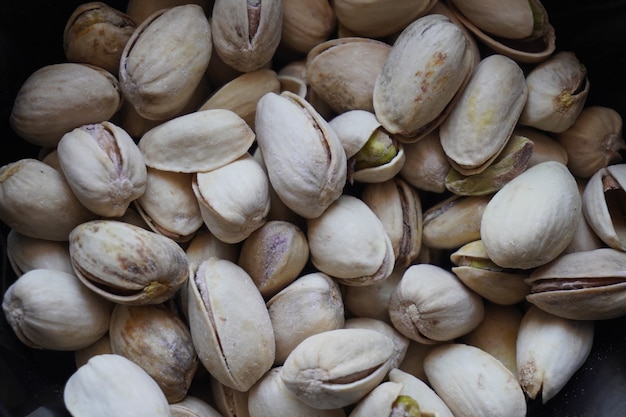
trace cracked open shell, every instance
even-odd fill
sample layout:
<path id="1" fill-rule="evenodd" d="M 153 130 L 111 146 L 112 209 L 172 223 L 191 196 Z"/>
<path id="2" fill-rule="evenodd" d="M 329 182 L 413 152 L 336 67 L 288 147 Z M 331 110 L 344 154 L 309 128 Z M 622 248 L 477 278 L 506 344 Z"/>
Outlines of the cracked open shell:
<path id="1" fill-rule="evenodd" d="M 531 287 L 531 291 L 526 298 L 530 303 L 556 316 L 578 320 L 599 320 L 619 317 L 626 314 L 626 277 L 623 266 L 626 259 L 626 252 L 610 248 L 601 248 L 587 251 L 564 254 L 558 257 L 553 261 L 534 270 L 526 281 Z"/>
<path id="2" fill-rule="evenodd" d="M 130 224 L 114 220 L 94 220 L 80 225 L 73 229 L 69 236 L 69 247 L 72 264 L 78 277 L 88 288 L 106 299 L 119 303 L 132 305 L 157 304 L 168 300 L 179 290 L 188 277 L 188 262 L 184 251 L 176 242 L 164 236 Z"/>
<path id="3" fill-rule="evenodd" d="M 415 400 L 418 404 L 421 412 L 424 417 L 429 415 L 425 413 L 431 413 L 435 417 L 453 417 L 452 412 L 443 400 L 428 384 L 426 378 L 422 379 L 409 372 L 396 368 L 389 370 L 388 381 L 402 385 L 399 394 L 400 395 L 409 396 Z"/>

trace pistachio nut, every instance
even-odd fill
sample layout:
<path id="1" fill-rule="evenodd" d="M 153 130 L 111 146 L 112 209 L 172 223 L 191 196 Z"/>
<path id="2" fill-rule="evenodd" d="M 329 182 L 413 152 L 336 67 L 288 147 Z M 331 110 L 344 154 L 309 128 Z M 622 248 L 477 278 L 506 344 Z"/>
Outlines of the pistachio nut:
<path id="1" fill-rule="evenodd" d="M 555 161 L 547 161 L 529 168 L 506 184 L 493 196 L 485 208 L 480 224 L 480 235 L 489 257 L 495 264 L 505 268 L 530 269 L 546 263 L 557 257 L 572 241 L 580 216 L 582 204 L 576 181 L 565 165 Z"/>
<path id="2" fill-rule="evenodd" d="M 217 53 L 226 64 L 241 72 L 249 72 L 257 70 L 271 61 L 281 39 L 283 16 L 283 0 L 214 0 L 211 18 L 211 30 L 213 45 Z"/>
<path id="3" fill-rule="evenodd" d="M 3 296 L 2 307 L 7 322 L 20 341 L 30 348 L 64 351 L 71 351 L 81 349 L 95 342 L 107 332 L 113 304 L 94 293 L 81 284 L 74 274 L 48 269 L 35 269 L 25 273 L 9 286 Z"/>
<path id="4" fill-rule="evenodd" d="M 448 116 L 440 125 L 439 133 L 442 146 L 453 167 L 465 175 L 475 174 L 484 171 L 500 153 L 507 143 L 524 107 L 528 93 L 528 89 L 523 70 L 514 60 L 503 55 L 494 54 L 482 59 L 474 68 L 468 83 L 460 94 L 458 101 Z"/>
<path id="5" fill-rule="evenodd" d="M 443 400 L 427 383 L 427 378 L 421 379 L 412 374 L 397 368 L 389 370 L 388 381 L 401 385 L 399 395 L 408 397 L 414 399 L 418 404 L 420 411 L 420 416 L 426 417 L 430 415 L 434 417 L 453 417 L 452 412 Z"/>
<path id="6" fill-rule="evenodd" d="M 389 371 L 390 361 L 394 353 L 394 344 L 388 337 L 377 331 L 369 329 L 342 329 L 324 331 L 310 336 L 297 345 L 284 362 L 280 372 L 280 376 L 284 384 L 299 400 L 316 409 L 334 409 L 344 407 L 360 400 L 383 380 Z"/>
<path id="7" fill-rule="evenodd" d="M 447 190 L 445 184 L 445 179 L 451 168 L 450 162 L 442 148 L 439 135 L 439 129 L 435 129 L 418 141 L 409 143 L 403 143 L 403 148 L 405 155 L 405 161 L 399 172 L 400 177 L 419 190 L 437 193 L 443 193 Z"/>
<path id="8" fill-rule="evenodd" d="M 69 235 L 73 228 L 87 221 L 95 219 L 97 215 L 89 210 L 79 201 L 61 172 L 41 161 L 30 158 L 24 158 L 0 167 L 0 219 L 10 228 L 21 234 L 34 238 L 57 241 L 67 241 Z M 63 212 L 63 216 L 58 215 Z"/>
<path id="9" fill-rule="evenodd" d="M 430 14 L 418 18 L 403 30 L 395 42 L 375 82 L 373 97 L 375 114 L 384 128 L 392 134 L 400 134 L 417 140 L 438 126 L 451 110 L 458 94 L 467 83 L 471 75 L 474 58 L 467 38 L 459 26 L 442 14 Z"/>
<path id="10" fill-rule="evenodd" d="M 71 263 L 68 244 L 66 241 L 54 241 L 30 237 L 22 234 L 11 228 L 6 235 L 6 254 L 13 271 L 17 277 L 33 269 L 48 269 L 60 271 L 72 274 L 74 273 Z"/>
<path id="11" fill-rule="evenodd" d="M 248 274 L 233 262 L 213 257 L 201 263 L 187 285 L 189 325 L 193 342 L 201 362 L 204 366 L 220 383 L 239 391 L 247 391 L 271 368 L 275 358 L 275 339 L 270 317 L 263 298 Z M 233 300 L 240 300 L 242 304 L 228 302 Z"/>
<path id="12" fill-rule="evenodd" d="M 134 107 L 140 116 L 153 120 L 163 120 L 176 115 L 187 105 L 208 66 L 212 49 L 211 29 L 203 8 L 196 4 L 185 4 L 157 11 L 140 23 L 126 44 L 121 57 L 119 73 L 120 85 L 125 97 Z"/>
<path id="13" fill-rule="evenodd" d="M 109 336 L 112 353 L 121 355 L 131 360 L 143 368 L 157 383 L 170 403 L 181 401 L 187 394 L 198 366 L 197 356 L 188 326 L 176 313 L 164 305 L 153 305 L 131 306 L 117 303 L 113 310 L 110 321 L 109 330 Z"/>
<path id="14" fill-rule="evenodd" d="M 63 33 L 63 48 L 66 59 L 71 62 L 85 63 L 100 67 L 117 76 L 122 52 L 128 40 L 136 28 L 136 23 L 124 12 L 99 1 L 94 1 L 78 5 L 67 20 Z"/>
<path id="15" fill-rule="evenodd" d="M 407 268 L 391 296 L 389 302 L 389 313 L 392 323 L 397 330 L 407 337 L 420 343 L 431 344 L 446 341 L 450 341 L 467 333 L 478 325 L 484 317 L 484 304 L 482 298 L 468 288 L 452 273 L 436 265 L 426 264 L 415 264 Z"/>
<path id="16" fill-rule="evenodd" d="M 341 194 L 346 181 L 347 171 L 347 157 L 342 145 L 334 131 L 315 109 L 305 100 L 291 92 L 284 92 L 279 95 L 272 93 L 265 94 L 258 102 L 255 124 L 256 128 L 256 139 L 272 186 L 282 201 L 297 214 L 307 218 L 316 218 L 329 207 Z"/>
<path id="17" fill-rule="evenodd" d="M 534 20 L 533 11 L 529 2 L 525 0 L 510 1 L 505 5 L 497 1 L 487 2 L 451 0 L 454 6 L 458 8 L 466 18 L 470 20 L 478 27 L 494 36 L 511 39 L 521 39 L 526 38 L 532 35 L 534 30 Z"/>
<path id="18" fill-rule="evenodd" d="M 384 225 L 371 208 L 362 200 L 354 196 L 343 194 L 327 209 L 319 217 L 307 220 L 307 234 L 310 252 L 310 259 L 312 263 L 318 270 L 338 279 L 340 283 L 347 285 L 368 285 L 387 278 L 393 270 L 395 263 L 394 250 L 389 236 L 385 230 Z"/>
<path id="19" fill-rule="evenodd" d="M 524 314 L 519 327 L 516 346 L 517 356 L 517 365 L 519 372 L 519 382 L 526 395 L 532 399 L 539 397 L 544 404 L 558 394 L 582 365 L 590 354 L 594 338 L 594 322 L 590 320 L 583 321 L 564 318 L 553 315 L 535 306 L 531 306 Z M 565 345 L 568 349 L 553 349 L 558 345 Z"/>
<path id="20" fill-rule="evenodd" d="M 526 298 L 528 302 L 553 315 L 574 320 L 599 320 L 619 317 L 626 314 L 626 308 L 624 304 L 626 283 L 622 266 L 626 255 L 624 251 L 606 247 L 587 251 L 570 253 L 561 255 L 551 262 L 538 268 L 533 271 L 527 281 L 531 287 L 531 291 Z"/>
<path id="21" fill-rule="evenodd" d="M 448 343 L 433 348 L 425 358 L 424 367 L 429 382 L 435 391 L 443 400 L 456 417 L 474 416 L 501 415 L 522 417 L 526 416 L 527 406 L 525 395 L 515 375 L 500 362 L 497 358 L 477 347 L 460 343 Z"/>
<path id="22" fill-rule="evenodd" d="M 133 140 L 123 128 L 106 121 L 98 124 L 84 125 L 65 134 L 58 143 L 57 152 L 60 166 L 66 180 L 74 193 L 84 206 L 94 213 L 104 217 L 121 217 L 131 203 L 142 195 L 146 189 L 147 175 L 146 166 L 141 152 Z"/>
<path id="23" fill-rule="evenodd" d="M 179 290 L 188 277 L 188 263 L 183 249 L 174 241 L 164 236 L 124 222 L 113 220 L 95 220 L 78 225 L 69 234 L 69 247 L 71 259 L 76 275 L 85 286 L 106 299 L 119 303 L 132 305 L 157 304 L 169 299 Z"/>
<path id="24" fill-rule="evenodd" d="M 166 171 L 192 173 L 210 171 L 225 165 L 244 155 L 253 143 L 255 139 L 255 134 L 244 120 L 233 111 L 224 109 L 209 109 L 186 114 L 175 118 L 156 126 L 148 131 L 140 138 L 138 145 L 143 155 L 147 166 Z"/>
<path id="25" fill-rule="evenodd" d="M 402 384 L 389 381 L 385 381 L 378 385 L 369 393 L 357 403 L 349 415 L 349 417 L 363 417 L 371 415 L 390 417 L 395 415 L 412 416 L 422 416 L 417 403 L 414 399 L 407 397 L 400 398 L 399 394 L 402 387 Z"/>
<path id="26" fill-rule="evenodd" d="M 163 392 L 154 379 L 141 367 L 123 356 L 115 354 L 101 354 L 93 357 L 84 365 L 77 369 L 68 379 L 63 390 L 63 401 L 65 406 L 73 416 L 88 416 L 101 417 L 130 414 L 139 417 L 171 417 L 168 401 Z"/>

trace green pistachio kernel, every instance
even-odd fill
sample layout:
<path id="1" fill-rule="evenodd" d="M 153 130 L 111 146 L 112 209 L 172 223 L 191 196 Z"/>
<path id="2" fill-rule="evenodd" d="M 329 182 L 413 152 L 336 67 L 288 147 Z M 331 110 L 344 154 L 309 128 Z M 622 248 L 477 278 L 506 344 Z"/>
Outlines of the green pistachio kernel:
<path id="1" fill-rule="evenodd" d="M 420 412 L 418 403 L 410 396 L 404 395 L 399 395 L 396 399 L 392 405 L 392 409 L 390 417 L 420 417 Z"/>
<path id="2" fill-rule="evenodd" d="M 397 154 L 398 150 L 393 141 L 388 134 L 380 129 L 377 129 L 370 137 L 363 147 L 353 156 L 356 170 L 379 166 L 389 163 Z"/>

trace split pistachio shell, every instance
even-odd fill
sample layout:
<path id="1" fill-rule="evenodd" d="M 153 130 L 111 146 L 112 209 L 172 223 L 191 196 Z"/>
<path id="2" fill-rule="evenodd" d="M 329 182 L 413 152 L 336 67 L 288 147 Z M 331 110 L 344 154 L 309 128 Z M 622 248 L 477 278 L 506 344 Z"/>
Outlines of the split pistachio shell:
<path id="1" fill-rule="evenodd" d="M 63 32 L 63 46 L 66 59 L 70 62 L 86 63 L 100 67 L 113 74 L 117 75 L 122 52 L 128 40 L 136 28 L 136 23 L 127 15 L 121 11 L 102 2 L 95 1 L 80 4 L 69 17 Z"/>
<path id="2" fill-rule="evenodd" d="M 474 69 L 468 83 L 460 94 L 458 101 L 446 119 L 442 122 L 439 132 L 442 146 L 453 167 L 465 175 L 474 174 L 484 171 L 503 149 L 508 141 L 526 102 L 528 89 L 523 71 L 517 63 L 504 55 L 494 54 L 483 59 Z"/>
<path id="3" fill-rule="evenodd" d="M 334 131 L 315 109 L 305 100 L 291 92 L 284 92 L 279 95 L 272 93 L 267 93 L 258 101 L 255 125 L 258 145 L 272 186 L 282 201 L 296 213 L 306 218 L 316 218 L 341 195 L 346 182 L 347 170 L 347 157 L 342 145 Z"/>
<path id="4" fill-rule="evenodd" d="M 286 359 L 280 375 L 287 388 L 299 399 L 309 406 L 320 409 L 333 409 L 343 407 L 356 402 L 362 398 L 382 381 L 389 371 L 390 360 L 394 352 L 394 345 L 391 339 L 377 331 L 369 329 L 336 329 L 310 336 L 301 342 Z"/>
<path id="5" fill-rule="evenodd" d="M 157 383 L 167 397 L 169 403 L 173 403 L 184 399 L 190 387 L 198 365 L 197 357 L 188 326 L 177 314 L 163 305 L 130 306 L 117 303 L 111 315 L 109 330 L 109 335 L 112 353 L 122 355 L 141 366 Z"/>
<path id="6" fill-rule="evenodd" d="M 92 357 L 87 363 L 76 370 L 70 377 L 65 385 L 63 392 L 64 405 L 72 415 L 77 417 L 84 416 L 100 417 L 130 415 L 141 417 L 171 417 L 168 401 L 158 385 L 143 368 L 123 356 L 114 354 L 103 354 Z"/>
<path id="7" fill-rule="evenodd" d="M 397 368 L 389 371 L 389 381 L 402 385 L 399 394 L 400 395 L 409 396 L 415 400 L 418 404 L 423 417 L 427 417 L 427 412 L 431 412 L 434 417 L 454 417 L 450 409 L 438 394 L 427 384 L 426 379 L 421 379 L 412 374 Z"/>
<path id="8" fill-rule="evenodd" d="M 573 238 L 580 216 L 582 204 L 576 181 L 565 165 L 555 161 L 547 161 L 530 168 L 509 182 L 493 196 L 485 208 L 480 225 L 480 234 L 490 259 L 496 264 L 505 268 L 530 269 L 546 263 L 556 258 L 569 244 Z"/>
<path id="9" fill-rule="evenodd" d="M 377 386 L 361 400 L 356 405 L 348 417 L 363 417 L 372 415 L 389 417 L 393 415 L 392 412 L 392 408 L 394 403 L 397 399 L 402 388 L 402 384 L 389 381 L 385 381 Z M 422 415 L 420 414 L 412 414 L 415 415 Z"/>
<path id="10" fill-rule="evenodd" d="M 555 135 L 556 140 L 563 146 L 568 156 L 567 166 L 576 177 L 589 178 L 598 170 L 612 164 L 618 163 L 622 161 L 621 151 L 626 150 L 626 143 L 623 137 L 623 127 L 621 115 L 614 108 L 598 106 L 590 106 L 583 109 L 572 125 L 566 130 Z"/>
<path id="11" fill-rule="evenodd" d="M 208 382 L 210 386 L 211 398 L 212 398 L 217 409 L 223 417 L 250 417 L 248 406 L 249 391 L 242 391 L 232 388 L 221 383 L 213 376 L 209 374 Z"/>
<path id="12" fill-rule="evenodd" d="M 276 346 L 275 364 L 283 364 L 287 357 L 299 343 L 309 336 L 326 331 L 344 327 L 344 308 L 339 285 L 335 280 L 325 274 L 318 272 L 313 272 L 302 276 L 284 288 L 268 300 L 266 304 L 274 331 Z"/>
<path id="13" fill-rule="evenodd" d="M 597 235 L 607 246 L 620 250 L 626 250 L 626 240 L 625 227 L 622 217 L 624 196 L 626 183 L 626 164 L 617 164 L 601 168 L 593 174 L 587 183 L 582 196 L 584 217 Z"/>
<path id="14" fill-rule="evenodd" d="M 307 55 L 306 68 L 306 80 L 311 89 L 337 113 L 341 113 L 352 110 L 363 110 L 374 113 L 373 100 L 373 93 L 377 75 L 381 70 L 391 50 L 391 46 L 383 42 L 374 39 L 358 37 L 347 37 L 328 40 L 315 46 Z M 354 65 L 355 60 L 359 61 L 360 65 Z M 366 60 L 361 58 L 367 56 Z"/>
<path id="15" fill-rule="evenodd" d="M 71 263 L 68 244 L 66 241 L 54 241 L 29 237 L 12 229 L 7 232 L 6 249 L 7 257 L 15 274 L 18 277 L 27 272 L 34 269 L 48 269 L 60 271 L 72 274 L 74 273 Z"/>
<path id="16" fill-rule="evenodd" d="M 264 297 L 271 297 L 295 280 L 304 269 L 309 258 L 309 248 L 307 239 L 303 231 L 297 226 L 291 222 L 279 220 L 270 220 L 249 235 L 242 244 L 237 263 L 249 274 Z"/>
<path id="17" fill-rule="evenodd" d="M 133 140 L 124 129 L 109 122 L 82 126 L 65 134 L 58 143 L 57 152 L 62 172 L 77 198 L 92 212 L 104 217 L 121 217 L 131 203 L 142 195 L 146 188 L 147 175 L 145 163 L 141 152 Z"/>
<path id="18" fill-rule="evenodd" d="M 403 150 L 405 154 L 405 161 L 398 174 L 410 184 L 418 189 L 430 192 L 441 193 L 446 192 L 445 179 L 450 170 L 451 166 L 450 162 L 442 148 L 439 135 L 439 129 L 435 129 L 418 141 L 410 143 L 403 143 Z"/>
<path id="19" fill-rule="evenodd" d="M 536 306 L 531 306 L 525 313 L 520 324 L 516 345 L 517 355 L 517 366 L 519 370 L 519 384 L 531 400 L 540 397 L 543 405 L 560 392 L 574 374 L 583 364 L 589 355 L 593 344 L 594 336 L 594 322 L 574 320 L 558 317 L 542 310 Z M 554 346 L 567 346 L 567 349 L 555 349 Z"/>
<path id="20" fill-rule="evenodd" d="M 281 377 L 282 366 L 277 366 L 268 371 L 249 391 L 248 401 L 249 417 L 265 417 L 270 415 L 276 417 L 310 416 L 323 417 L 345 417 L 345 413 L 342 408 L 322 410 L 310 406 L 299 400 L 285 385 Z"/>
<path id="21" fill-rule="evenodd" d="M 41 161 L 30 158 L 25 158 L 8 164 L 0 168 L 0 218 L 7 226 L 24 235 L 34 238 L 57 241 L 67 241 L 71 230 L 82 223 L 97 218 L 96 214 L 88 210 L 77 198 L 61 172 Z M 63 216 L 58 215 L 63 212 Z"/>
<path id="22" fill-rule="evenodd" d="M 207 402 L 196 396 L 190 395 L 186 395 L 182 400 L 175 403 L 170 403 L 170 411 L 173 417 L 223 417 L 216 409 Z"/>
<path id="23" fill-rule="evenodd" d="M 470 77 L 473 65 L 473 58 L 469 43 L 463 31 L 446 16 L 438 14 L 431 14 L 419 18 L 404 29 L 394 44 L 375 82 L 373 101 L 376 115 L 384 128 L 391 133 L 418 138 L 436 128 L 450 111 L 455 98 L 465 85 Z"/>
<path id="24" fill-rule="evenodd" d="M 459 343 L 451 343 L 436 347 L 426 356 L 424 365 L 428 380 L 438 395 L 443 399 L 455 416 L 459 417 L 480 416 L 499 416 L 503 415 L 521 417 L 526 416 L 527 408 L 526 399 L 523 391 L 514 374 L 492 355 L 476 347 Z"/>
<path id="25" fill-rule="evenodd" d="M 521 302 L 530 291 L 530 286 L 523 281 L 530 275 L 529 271 L 500 267 L 492 262 L 481 240 L 475 240 L 464 245 L 450 255 L 450 259 L 454 265 L 451 270 L 465 285 L 489 301 L 504 305 L 511 305 Z"/>
<path id="26" fill-rule="evenodd" d="M 382 223 L 366 203 L 356 197 L 344 194 L 339 197 L 328 209 L 318 217 L 307 221 L 307 234 L 309 242 L 310 256 L 311 261 L 316 268 L 332 277 L 339 279 L 344 285 L 367 285 L 387 278 L 391 273 L 395 264 L 395 260 L 392 243 Z"/>
<path id="27" fill-rule="evenodd" d="M 14 101 L 10 117 L 10 125 L 16 133 L 27 141 L 39 146 L 55 147 L 63 135 L 75 128 L 87 124 L 98 123 L 110 119 L 121 107 L 123 99 L 118 80 L 110 73 L 98 67 L 76 63 L 61 63 L 44 66 L 32 73 L 21 86 Z"/>
<path id="28" fill-rule="evenodd" d="M 163 120 L 176 115 L 187 105 L 208 66 L 212 49 L 211 28 L 203 9 L 195 4 L 186 4 L 157 11 L 140 23 L 127 43 L 121 56 L 119 73 L 120 85 L 125 97 L 142 117 L 154 120 Z"/>
<path id="29" fill-rule="evenodd" d="M 262 167 L 250 154 L 246 153 L 238 159 L 212 171 L 196 173 L 193 178 L 192 187 L 200 206 L 200 211 L 205 224 L 212 233 L 221 240 L 227 243 L 237 243 L 242 241 L 266 222 L 270 207 L 269 181 Z"/>
<path id="30" fill-rule="evenodd" d="M 396 262 L 403 265 L 408 266 L 419 254 L 421 248 L 422 234 L 422 210 L 420 198 L 416 190 L 405 181 L 397 176 L 384 182 L 367 184 L 362 191 L 361 198 L 381 221 L 391 240 Z"/>
<path id="31" fill-rule="evenodd" d="M 224 109 L 210 109 L 192 113 L 174 118 L 151 129 L 142 136 L 138 144 L 147 166 L 161 170 L 190 173 L 210 171 L 225 165 L 233 161 L 246 153 L 255 140 L 255 134 L 243 119 L 232 111 Z"/>
<path id="32" fill-rule="evenodd" d="M 559 256 L 553 261 L 534 270 L 527 281 L 531 287 L 531 292 L 526 298 L 530 303 L 553 315 L 574 320 L 597 320 L 608 319 L 623 316 L 626 312 L 624 301 L 626 297 L 626 277 L 624 276 L 623 265 L 626 258 L 626 252 L 610 248 L 601 248 L 587 251 L 570 253 Z"/>
<path id="33" fill-rule="evenodd" d="M 229 261 L 216 258 L 210 258 L 200 264 L 194 276 L 190 278 L 188 289 L 188 304 L 189 324 L 193 342 L 201 362 L 204 366 L 220 383 L 240 391 L 247 391 L 271 368 L 275 358 L 275 344 L 272 324 L 264 300 L 248 274 L 240 267 Z M 229 301 L 239 300 L 238 304 Z"/>
<path id="34" fill-rule="evenodd" d="M 87 289 L 74 275 L 65 272 L 45 269 L 34 269 L 20 276 L 4 293 L 2 307 L 7 322 L 20 341 L 31 348 L 65 351 L 71 351 L 83 348 L 95 342 L 107 332 L 113 304 Z"/>
<path id="35" fill-rule="evenodd" d="M 226 64 L 239 71 L 244 72 L 255 71 L 271 61 L 280 41 L 282 29 L 283 13 L 283 0 L 214 0 L 211 17 L 212 24 L 211 29 L 213 45 L 217 53 Z"/>
<path id="36" fill-rule="evenodd" d="M 550 132 L 558 133 L 570 128 L 581 112 L 586 102 L 590 86 L 586 69 L 573 52 L 569 51 L 561 51 L 552 56 L 547 60 L 534 67 L 526 77 L 528 88 L 528 98 L 519 119 L 519 124 L 533 127 Z"/>
<path id="37" fill-rule="evenodd" d="M 75 272 L 83 284 L 96 293 L 109 300 L 119 303 L 134 305 L 161 303 L 173 296 L 181 287 L 188 277 L 188 263 L 183 249 L 174 241 L 164 236 L 127 223 L 113 220 L 95 220 L 78 225 L 69 235 L 70 255 Z"/>
<path id="38" fill-rule="evenodd" d="M 135 206 L 142 217 L 153 231 L 164 235 L 178 242 L 185 242 L 191 239 L 203 224 L 200 208 L 192 187 L 192 174 L 160 170 L 148 167 L 145 192 L 135 201 Z"/>
<path id="39" fill-rule="evenodd" d="M 389 303 L 389 314 L 394 327 L 407 337 L 418 342 L 429 344 L 452 340 L 467 333 L 478 325 L 484 316 L 484 307 L 482 298 L 463 285 L 461 281 L 452 273 L 438 266 L 429 264 L 417 264 L 411 266 L 406 270 L 391 296 Z"/>

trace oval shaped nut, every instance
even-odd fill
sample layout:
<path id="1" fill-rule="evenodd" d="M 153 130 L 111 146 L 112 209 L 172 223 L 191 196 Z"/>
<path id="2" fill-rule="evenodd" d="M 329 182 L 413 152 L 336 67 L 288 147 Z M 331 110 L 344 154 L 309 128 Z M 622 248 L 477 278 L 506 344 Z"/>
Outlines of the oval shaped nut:
<path id="1" fill-rule="evenodd" d="M 420 137 L 437 127 L 451 108 L 453 99 L 469 79 L 473 66 L 473 55 L 468 41 L 462 30 L 446 16 L 439 14 L 431 14 L 419 18 L 404 29 L 394 44 L 375 82 L 373 97 L 375 113 L 384 128 L 391 133 L 411 137 Z"/>
<path id="2" fill-rule="evenodd" d="M 32 73 L 21 86 L 14 101 L 9 121 L 14 131 L 26 141 L 42 147 L 55 147 L 63 135 L 75 128 L 86 124 L 97 123 L 110 119 L 121 107 L 123 100 L 119 82 L 112 74 L 100 68 L 85 64 L 73 63 L 61 63 L 44 66 Z"/>
<path id="3" fill-rule="evenodd" d="M 125 213 L 129 205 L 143 194 L 146 188 L 147 175 L 146 166 L 141 152 L 133 140 L 124 129 L 109 122 L 103 122 L 98 124 L 84 125 L 65 134 L 59 142 L 57 148 L 59 163 L 66 180 L 81 203 L 92 212 L 104 217 L 120 217 Z"/>
<path id="4" fill-rule="evenodd" d="M 336 27 L 337 21 L 334 9 L 330 3 L 326 0 L 301 0 L 297 1 L 285 1 L 283 5 L 284 9 L 281 41 L 291 49 L 302 54 L 306 54 L 315 46 L 331 38 L 332 34 Z M 317 16 L 313 20 L 311 16 Z"/>
<path id="5" fill-rule="evenodd" d="M 425 356 L 424 367 L 429 382 L 435 391 L 448 406 L 455 416 L 459 417 L 480 416 L 496 416 L 525 417 L 527 410 L 527 405 L 524 393 L 514 374 L 492 355 L 476 347 L 458 343 L 451 343 L 435 347 Z"/>
<path id="6" fill-rule="evenodd" d="M 3 294 L 2 309 L 9 325 L 19 340 L 27 346 L 36 349 L 45 349 L 63 351 L 73 351 L 84 348 L 95 342 L 107 333 L 113 304 L 94 293 L 81 284 L 75 275 L 65 272 L 46 269 L 34 269 L 20 276 Z"/>
<path id="7" fill-rule="evenodd" d="M 196 4 L 185 4 L 159 10 L 139 24 L 127 43 L 121 56 L 119 73 L 120 85 L 125 97 L 142 117 L 153 120 L 163 120 L 174 116 L 184 109 L 208 67 L 212 49 L 211 29 L 203 8 Z"/>
<path id="8" fill-rule="evenodd" d="M 212 171 L 196 173 L 192 181 L 192 189 L 199 203 L 201 215 L 206 226 L 217 238 L 227 243 L 238 243 L 244 240 L 253 232 L 262 226 L 266 221 L 270 208 L 269 181 L 262 167 L 250 154 L 246 153 L 235 161 Z"/>
<path id="9" fill-rule="evenodd" d="M 11 228 L 6 235 L 6 254 L 14 273 L 18 277 L 27 272 L 33 269 L 50 269 L 73 274 L 74 272 L 71 263 L 68 244 L 66 241 L 54 241 L 29 237 L 20 233 Z"/>
<path id="10" fill-rule="evenodd" d="M 461 93 L 456 104 L 448 116 L 442 123 L 439 129 L 441 144 L 453 167 L 465 175 L 475 174 L 483 171 L 500 153 L 508 141 L 526 102 L 528 91 L 523 70 L 514 60 L 503 55 L 495 54 L 482 59 L 475 68 L 468 83 Z"/>
<path id="11" fill-rule="evenodd" d="M 224 109 L 209 109 L 179 116 L 150 129 L 140 138 L 138 145 L 144 157 L 146 165 L 152 168 L 168 171 L 191 173 L 210 171 L 228 164 L 246 153 L 255 140 L 255 134 L 244 120 L 233 111 Z"/>
<path id="12" fill-rule="evenodd" d="M 377 331 L 369 329 L 336 329 L 310 336 L 297 345 L 287 358 L 281 370 L 280 375 L 285 385 L 295 396 L 306 404 L 317 409 L 334 409 L 352 404 L 360 400 L 383 380 L 389 371 L 390 361 L 394 353 L 394 344 L 390 338 Z"/>
<path id="13" fill-rule="evenodd" d="M 529 37 L 533 34 L 534 18 L 532 9 L 528 1 L 524 0 L 518 0 L 510 1 L 505 4 L 498 1 L 480 1 L 452 0 L 452 3 L 462 12 L 465 17 L 482 30 L 495 36 L 507 39 L 521 39 Z"/>
<path id="14" fill-rule="evenodd" d="M 393 342 L 395 347 L 395 352 L 391 361 L 390 369 L 397 368 L 403 360 L 407 352 L 411 340 L 402 334 L 390 324 L 383 321 L 372 318 L 362 317 L 351 317 L 345 321 L 343 328 L 363 328 L 378 331 L 390 338 Z"/>
<path id="15" fill-rule="evenodd" d="M 446 177 L 452 166 L 441 145 L 438 128 L 428 134 L 418 141 L 410 143 L 403 143 L 403 148 L 405 155 L 405 161 L 399 172 L 400 177 L 401 177 L 410 184 L 420 190 L 437 193 L 443 193 L 447 190 L 445 183 Z"/>
<path id="16" fill-rule="evenodd" d="M 224 63 L 240 72 L 250 72 L 258 69 L 270 62 L 280 42 L 283 18 L 283 0 L 215 0 L 212 10 L 211 20 L 212 39 L 215 50 Z"/>
<path id="17" fill-rule="evenodd" d="M 251 388 L 272 366 L 275 356 L 275 338 L 269 314 L 262 297 L 249 275 L 241 268 L 232 262 L 214 257 L 202 262 L 187 286 L 189 323 L 193 342 L 201 362 L 213 377 L 223 385 L 244 392 Z"/>
<path id="18" fill-rule="evenodd" d="M 347 157 L 342 145 L 336 134 L 320 114 L 305 100 L 291 92 L 284 92 L 279 95 L 272 93 L 265 94 L 258 102 L 255 124 L 256 128 L 256 138 L 272 187 L 283 202 L 297 214 L 305 218 L 316 218 L 341 195 L 346 182 L 347 172 Z"/>
<path id="19" fill-rule="evenodd" d="M 127 223 L 114 220 L 95 220 L 78 225 L 70 234 L 69 240 L 71 260 L 75 271 L 80 280 L 90 289 L 105 298 L 115 302 L 132 305 L 157 304 L 165 301 L 172 297 L 184 283 L 189 275 L 187 258 L 182 248 L 174 241 L 164 236 Z"/>
<path id="20" fill-rule="evenodd" d="M 158 385 L 143 368 L 123 356 L 115 354 L 101 354 L 93 357 L 84 365 L 77 369 L 70 377 L 65 385 L 63 392 L 64 405 L 73 416 L 86 416 L 101 417 L 130 414 L 139 417 L 171 417 L 168 401 Z"/>
<path id="21" fill-rule="evenodd" d="M 418 342 L 428 344 L 452 340 L 469 332 L 479 324 L 484 316 L 484 307 L 482 298 L 464 285 L 455 275 L 439 266 L 428 264 L 415 264 L 406 269 L 400 281 L 391 295 L 388 308 L 391 321 L 395 328 L 407 337 Z"/>
<path id="22" fill-rule="evenodd" d="M 374 39 L 354 37 L 331 39 L 317 45 L 308 53 L 306 63 L 306 80 L 310 88 L 337 113 L 341 113 L 352 110 L 364 110 L 374 113 L 373 100 L 373 94 L 376 77 L 381 70 L 391 50 L 391 45 Z M 360 65 L 354 65 L 355 60 L 359 61 Z M 364 61 L 360 58 L 364 56 L 368 56 Z"/>
<path id="23" fill-rule="evenodd" d="M 0 168 L 0 219 L 11 228 L 24 235 L 34 238 L 57 241 L 67 241 L 69 234 L 73 228 L 84 222 L 94 219 L 98 216 L 82 205 L 73 192 L 61 172 L 41 161 L 29 158 L 25 158 L 8 164 Z M 63 216 L 58 215 L 63 212 Z"/>
<path id="24" fill-rule="evenodd" d="M 382 223 L 373 211 L 361 200 L 356 197 L 348 195 L 342 195 L 319 217 L 307 220 L 307 234 L 309 242 L 310 256 L 311 261 L 318 270 L 338 279 L 345 285 L 368 285 L 387 278 L 393 270 L 395 263 L 395 258 L 392 243 Z"/>
<path id="25" fill-rule="evenodd" d="M 537 267 L 554 259 L 569 245 L 573 238 L 581 215 L 582 203 L 576 180 L 564 164 L 554 161 L 547 161 L 529 168 L 506 184 L 493 196 L 485 208 L 480 225 L 480 236 L 490 258 L 495 264 L 505 268 L 529 269 Z"/>

